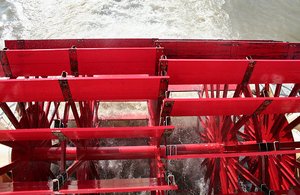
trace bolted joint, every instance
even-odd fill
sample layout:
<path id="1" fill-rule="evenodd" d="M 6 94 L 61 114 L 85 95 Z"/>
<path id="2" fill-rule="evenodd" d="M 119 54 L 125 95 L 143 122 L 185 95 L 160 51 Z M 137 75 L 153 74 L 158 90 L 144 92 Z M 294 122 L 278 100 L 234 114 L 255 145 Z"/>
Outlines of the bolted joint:
<path id="1" fill-rule="evenodd" d="M 266 195 L 274 195 L 275 194 L 273 190 L 270 190 L 266 184 L 261 184 L 260 187 L 261 191 Z"/>
<path id="2" fill-rule="evenodd" d="M 69 57 L 70 63 L 70 67 L 72 74 L 72 75 L 77 76 L 79 75 L 78 70 L 78 63 L 77 50 L 76 46 L 72 46 L 69 50 Z"/>
<path id="3" fill-rule="evenodd" d="M 174 101 L 166 101 L 166 103 L 165 101 L 163 105 L 162 114 L 161 112 L 162 117 L 170 116 L 170 114 L 172 110 L 174 103 Z"/>
<path id="4" fill-rule="evenodd" d="M 66 172 L 64 172 L 60 174 L 56 177 L 57 178 L 52 180 L 53 184 L 53 191 L 59 191 L 63 185 L 64 185 L 68 178 L 68 176 Z"/>
<path id="5" fill-rule="evenodd" d="M 67 137 L 59 130 L 54 130 L 53 129 L 52 134 L 57 137 L 59 141 L 63 141 L 67 140 Z"/>
<path id="6" fill-rule="evenodd" d="M 173 129 L 165 129 L 164 134 L 165 137 L 169 137 L 173 132 Z M 170 118 L 171 117 L 167 117 L 165 118 Z M 169 119 L 165 119 L 167 120 Z"/>
<path id="7" fill-rule="evenodd" d="M 159 98 L 163 99 L 164 98 L 166 97 L 166 93 L 168 89 L 168 85 L 169 81 L 167 78 L 162 78 L 160 81 L 160 85 Z"/>
<path id="8" fill-rule="evenodd" d="M 161 77 L 162 76 L 166 76 L 167 75 L 168 67 L 168 62 L 164 60 L 160 60 L 159 64 L 160 72 Z"/>
<path id="9" fill-rule="evenodd" d="M 5 77 L 13 77 L 9 62 L 6 52 L 7 50 L 7 48 L 4 48 L 4 49 L 0 51 L 0 63 L 2 67 L 3 71 L 5 75 Z"/>

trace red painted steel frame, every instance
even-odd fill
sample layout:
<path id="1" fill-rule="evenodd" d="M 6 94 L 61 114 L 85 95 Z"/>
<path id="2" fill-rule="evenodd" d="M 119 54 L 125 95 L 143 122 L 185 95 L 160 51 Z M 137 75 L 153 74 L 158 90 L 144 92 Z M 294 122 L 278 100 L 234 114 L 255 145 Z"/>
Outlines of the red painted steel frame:
<path id="1" fill-rule="evenodd" d="M 76 49 L 57 49 L 50 50 L 44 49 L 36 50 L 38 49 L 26 50 L 6 50 L 5 53 L 8 59 L 11 71 L 14 77 L 21 76 L 52 76 L 59 75 L 64 71 L 71 75 L 95 75 L 128 74 L 143 74 L 156 75 L 156 64 L 158 63 L 158 59 L 162 53 L 163 48 L 95 48 L 91 49 L 81 48 Z M 0 76 L 4 76 L 4 72 L 0 68 Z M 70 56 L 73 50 L 76 52 L 75 56 Z M 70 64 L 72 59 L 75 63 Z"/>
<path id="2" fill-rule="evenodd" d="M 200 166 L 207 168 L 203 179 L 208 182 L 208 194 L 243 194 L 244 188 L 251 194 L 284 194 L 291 188 L 300 188 L 300 183 L 296 175 L 300 165 L 295 156 L 300 146 L 299 142 L 294 142 L 291 132 L 300 122 L 300 116 L 288 123 L 286 119 L 287 114 L 300 112 L 300 100 L 298 95 L 300 87 L 300 43 L 292 43 L 272 41 L 251 41 L 151 39 L 65 39 L 63 40 L 9 40 L 5 42 L 8 49 L 0 51 L 0 76 L 8 77 L 0 80 L 0 107 L 16 130 L 0 130 L 0 143 L 12 147 L 12 163 L 0 168 L 0 175 L 11 171 L 13 182 L 0 184 L 0 194 L 50 194 L 131 192 L 151 191 L 151 195 L 161 195 L 170 190 L 177 190 L 176 181 L 164 161 L 191 158 L 204 158 Z M 101 117 L 98 117 L 100 101 L 133 101 L 147 101 L 149 115 L 134 118 L 135 115 L 122 116 L 120 120 L 133 119 L 146 119 L 149 125 L 144 127 L 100 127 Z M 126 159 L 149 159 L 150 172 L 148 178 L 101 180 L 96 160 L 123 160 Z M 170 126 L 171 116 L 197 116 L 199 124 L 199 135 L 200 139 L 198 144 L 172 144 L 174 126 Z M 126 146 L 100 146 L 97 140 L 110 138 L 147 138 L 148 145 Z M 200 98 L 170 98 L 170 93 L 186 91 L 196 91 Z M 290 93 L 281 97 L 286 83 L 293 86 Z M 50 168 L 52 163 L 59 165 L 59 173 L 54 174 Z M 17 111 L 12 111 L 6 102 L 17 102 Z M 67 127 L 75 120 L 76 128 Z M 56 128 L 49 128 L 54 122 Z M 70 161 L 72 165 L 67 165 L 66 161 Z M 70 179 L 72 174 L 77 179 Z M 51 142 L 57 140 L 57 145 Z"/>
<path id="3" fill-rule="evenodd" d="M 171 116 L 191 116 L 224 115 L 250 115 L 254 113 L 266 100 L 271 102 L 267 108 L 261 112 L 264 114 L 270 114 L 291 113 L 300 112 L 300 98 L 294 97 L 289 97 L 287 98 L 237 98 L 231 99 L 229 98 L 223 99 L 165 99 L 163 107 L 166 109 L 161 111 L 167 113 L 169 108 L 166 107 L 167 104 L 173 104 L 169 114 Z"/>
<path id="4" fill-rule="evenodd" d="M 136 75 L 132 76 L 105 76 L 69 78 L 56 78 L 48 79 L 50 78 L 32 79 L 20 79 L 0 80 L 0 90 L 6 92 L 0 98 L 0 102 L 15 102 L 46 101 L 64 101 L 65 99 L 60 86 L 59 81 L 64 80 L 68 82 L 70 92 L 73 100 L 76 101 L 99 100 L 139 100 L 156 99 L 160 96 L 161 84 L 163 79 L 168 79 L 168 77 L 163 77 L 139 76 Z"/>
<path id="5" fill-rule="evenodd" d="M 16 130 L 4 130 L 0 131 L 0 142 L 11 141 L 18 141 L 31 140 L 29 141 L 38 140 L 46 140 L 57 139 L 56 133 L 59 133 L 68 139 L 72 140 L 75 139 L 82 139 L 105 138 L 134 138 L 161 137 L 164 132 L 166 131 L 170 133 L 174 130 L 174 126 L 153 126 L 151 127 L 116 127 L 104 128 L 106 127 L 100 128 L 69 128 L 37 129 L 24 129 Z M 34 134 L 31 133 L 34 132 Z"/>
<path id="6" fill-rule="evenodd" d="M 159 61 L 166 66 L 168 74 L 170 77 L 170 84 L 234 84 L 241 83 L 243 79 L 245 73 L 250 61 L 245 59 L 246 60 L 220 60 L 206 59 L 196 60 L 176 59 L 178 60 L 170 59 L 163 59 Z M 255 60 L 255 67 L 248 84 L 271 83 L 275 84 L 286 83 L 295 83 L 299 81 L 300 65 L 300 60 Z"/>

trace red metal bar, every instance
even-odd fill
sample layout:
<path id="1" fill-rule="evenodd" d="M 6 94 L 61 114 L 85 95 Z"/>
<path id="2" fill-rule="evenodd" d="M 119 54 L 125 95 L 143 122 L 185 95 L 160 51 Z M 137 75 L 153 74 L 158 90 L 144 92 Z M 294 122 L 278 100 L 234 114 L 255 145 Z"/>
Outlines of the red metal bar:
<path id="1" fill-rule="evenodd" d="M 60 144 L 62 153 L 61 152 L 60 167 L 60 173 L 63 173 L 66 169 L 66 148 L 67 144 L 65 140 L 63 142 L 62 139 Z"/>
<path id="2" fill-rule="evenodd" d="M 121 147 L 87 147 L 78 149 L 75 147 L 67 147 L 66 152 L 66 160 L 75 160 L 82 156 L 82 160 L 106 160 L 129 159 L 147 159 L 154 158 L 157 151 L 158 150 L 156 146 L 123 146 Z M 34 148 L 32 152 L 32 160 L 59 160 L 61 153 L 61 149 L 56 147 L 49 148 L 45 148 L 39 147 L 41 148 Z"/>
<path id="3" fill-rule="evenodd" d="M 82 127 L 82 124 L 78 113 L 77 108 L 73 100 L 69 100 L 68 103 L 68 105 L 69 103 L 73 114 L 73 116 L 74 116 L 77 127 Z"/>
<path id="4" fill-rule="evenodd" d="M 164 48 L 152 48 L 103 48 L 85 49 L 78 48 L 76 49 L 77 59 L 77 64 L 76 75 L 92 75 L 115 74 L 143 74 L 156 75 L 156 62 L 158 51 Z M 74 74 L 74 63 L 70 62 L 69 53 L 69 49 L 63 49 L 39 50 L 35 49 L 33 50 L 6 50 L 7 56 L 10 63 L 11 72 L 15 77 L 22 76 L 59 76 L 64 71 L 70 74 Z M 5 76 L 3 71 L 0 71 L 0 76 Z"/>
<path id="5" fill-rule="evenodd" d="M 155 42 L 165 48 L 165 54 L 170 58 L 184 59 L 182 58 L 191 59 L 244 59 L 248 56 L 250 56 L 254 59 L 288 59 L 292 56 L 294 60 L 299 58 L 300 43 L 277 42 L 271 41 L 249 40 L 196 40 L 160 39 Z M 293 50 L 291 52 L 291 46 L 293 46 Z"/>
<path id="6" fill-rule="evenodd" d="M 76 170 L 77 169 L 85 162 L 81 160 L 75 160 L 68 168 L 66 171 L 68 176 L 72 175 Z"/>
<path id="7" fill-rule="evenodd" d="M 165 146 L 160 146 L 160 154 L 162 157 L 170 159 L 199 158 L 222 158 L 248 156 L 280 155 L 299 153 L 298 147 L 300 147 L 300 142 L 284 142 L 280 143 L 280 147 L 276 149 L 272 148 L 274 143 L 268 143 L 269 150 L 265 151 L 260 149 L 260 145 L 252 141 L 238 145 L 225 145 L 217 143 L 197 144 L 185 144 Z M 66 148 L 66 160 L 75 160 L 82 156 L 82 160 L 97 160 L 130 159 L 136 159 L 155 158 L 156 153 L 159 152 L 159 148 L 156 146 L 120 146 L 116 147 L 87 147 L 83 148 L 69 147 Z M 34 147 L 30 153 L 23 155 L 30 155 L 31 160 L 59 160 L 62 152 L 60 147 Z"/>
<path id="8" fill-rule="evenodd" d="M 282 85 L 283 84 L 277 84 L 276 87 L 274 94 L 274 97 L 279 97 Z"/>
<path id="9" fill-rule="evenodd" d="M 68 182 L 65 187 L 55 193 L 66 194 L 80 194 L 103 193 L 126 192 L 140 192 L 145 191 L 168 190 L 176 190 L 178 189 L 177 185 L 166 185 L 168 184 L 161 185 L 157 184 L 156 178 L 141 178 L 137 179 L 119 179 L 97 180 L 73 181 Z M 47 182 L 16 182 L 12 183 L 0 183 L 0 194 L 26 195 L 35 194 L 42 194 L 53 195 L 55 194 L 52 190 L 51 184 Z"/>
<path id="10" fill-rule="evenodd" d="M 137 76 L 101 76 L 89 78 L 91 77 L 67 78 L 74 102 L 75 101 L 90 100 L 136 100 L 157 99 L 160 94 L 160 83 L 162 79 L 168 79 L 168 77 L 159 77 Z M 0 102 L 47 101 L 64 101 L 58 80 L 59 79 L 13 79 L 9 80 L 0 80 L 0 90 L 7 92 L 0 98 Z M 42 89 L 52 89 L 50 90 L 44 90 Z M 40 90 L 44 92 L 42 94 Z"/>
<path id="11" fill-rule="evenodd" d="M 0 107 L 2 110 L 6 115 L 12 124 L 16 129 L 20 127 L 19 121 L 18 121 L 13 113 L 9 107 L 6 103 L 0 102 Z"/>
<path id="12" fill-rule="evenodd" d="M 13 77 L 12 72 L 10 67 L 10 63 L 7 57 L 7 51 L 6 49 L 1 51 L 0 52 L 0 64 L 1 68 L 0 69 L 0 75 L 4 74 L 3 75 L 3 76 L 8 77 Z"/>
<path id="13" fill-rule="evenodd" d="M 3 195 L 11 195 L 9 194 L 16 195 L 29 195 L 34 194 L 38 195 L 42 194 L 49 195 L 54 195 L 54 193 L 50 187 L 50 186 L 48 182 L 12 182 L 10 183 L 0 183 L 0 194 Z"/>
<path id="14" fill-rule="evenodd" d="M 161 59 L 161 61 L 167 62 L 168 68 L 167 67 L 168 76 L 170 76 L 170 84 L 241 84 L 243 79 L 249 63 L 249 60 L 208 59 Z M 300 65 L 300 60 L 255 60 L 255 67 L 249 81 L 249 84 L 270 83 L 274 83 L 278 84 L 285 83 L 299 83 L 300 81 L 298 76 L 300 72 L 299 63 Z"/>
<path id="15" fill-rule="evenodd" d="M 169 185 L 165 184 L 163 185 L 159 185 L 156 180 L 157 179 L 151 178 L 141 178 L 139 179 L 117 179 L 111 180 L 89 181 L 72 181 L 67 184 L 67 186 L 59 191 L 60 192 L 64 194 L 71 194 L 75 193 L 82 194 L 99 193 L 132 192 L 149 191 L 172 190 L 176 190 L 178 189 L 177 185 Z"/>
<path id="16" fill-rule="evenodd" d="M 57 139 L 54 133 L 59 133 L 69 139 L 82 139 L 105 138 L 132 138 L 155 137 L 161 137 L 164 131 L 168 131 L 169 132 L 174 130 L 174 126 L 151 126 L 147 127 L 113 127 L 91 128 L 68 128 L 34 129 L 21 129 L 17 131 L 13 130 L 4 130 L 0 131 L 0 142 L 9 141 L 22 141 L 29 140 L 27 141 L 40 140 L 44 140 Z"/>
<path id="17" fill-rule="evenodd" d="M 10 171 L 16 167 L 19 166 L 21 161 L 20 160 L 16 160 L 11 163 L 2 167 L 0 167 L 0 176 L 8 172 L 9 171 Z"/>
<path id="18" fill-rule="evenodd" d="M 196 116 L 219 115 L 249 115 L 253 114 L 258 107 L 265 101 L 273 101 L 261 114 L 268 114 L 289 113 L 300 112 L 300 98 L 238 98 L 214 99 L 180 99 L 170 98 L 164 100 L 163 109 L 163 113 L 167 109 L 166 105 L 172 104 L 172 108 L 169 116 Z"/>
<path id="19" fill-rule="evenodd" d="M 9 49 L 42 49 L 65 48 L 72 48 L 70 47 L 75 46 L 78 48 L 104 48 L 127 47 L 153 47 L 155 46 L 154 41 L 158 39 L 153 38 L 147 39 L 139 38 L 141 39 L 123 39 L 117 38 L 115 39 L 59 39 L 37 40 L 5 40 L 5 46 Z"/>

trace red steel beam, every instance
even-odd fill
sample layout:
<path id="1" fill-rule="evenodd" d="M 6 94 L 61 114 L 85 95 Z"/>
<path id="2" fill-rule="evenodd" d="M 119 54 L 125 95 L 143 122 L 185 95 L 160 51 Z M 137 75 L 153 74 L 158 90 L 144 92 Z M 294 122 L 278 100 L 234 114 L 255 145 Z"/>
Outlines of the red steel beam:
<path id="1" fill-rule="evenodd" d="M 133 39 L 135 38 L 127 39 L 119 38 L 113 39 L 58 39 L 36 40 L 5 40 L 5 46 L 9 49 L 43 49 L 66 48 L 72 48 L 70 47 L 75 46 L 78 48 L 104 48 L 127 47 L 154 47 L 156 38 L 152 38 L 144 39 L 146 38 Z"/>
<path id="2" fill-rule="evenodd" d="M 263 143 L 266 145 L 257 144 L 252 141 L 236 145 L 228 145 L 216 143 L 189 144 L 185 144 L 162 146 L 159 148 L 156 146 L 127 146 L 105 147 L 87 147 L 83 148 L 71 147 L 66 147 L 66 160 L 75 160 L 79 158 L 82 160 L 102 160 L 125 159 L 136 159 L 155 158 L 156 153 L 160 152 L 160 156 L 171 159 L 192 158 L 216 158 L 229 157 L 252 156 L 274 155 L 289 154 L 294 154 L 299 152 L 300 142 Z M 35 147 L 27 154 L 25 154 L 24 159 L 28 154 L 29 156 L 31 160 L 59 160 L 61 156 L 62 151 L 60 147 Z M 263 149 L 264 146 L 268 146 L 268 149 Z"/>
<path id="3" fill-rule="evenodd" d="M 60 134 L 68 139 L 83 139 L 106 138 L 139 138 L 156 137 L 160 137 L 166 131 L 170 132 L 174 130 L 174 126 L 151 126 L 147 127 L 113 127 L 91 128 L 62 128 L 40 129 L 30 129 L 8 130 L 0 130 L 0 142 L 11 141 L 23 141 L 44 140 L 57 139 L 57 134 Z"/>
<path id="4" fill-rule="evenodd" d="M 156 65 L 164 48 L 157 48 L 153 47 L 151 48 L 88 48 L 79 49 L 81 48 L 72 49 L 76 51 L 76 55 L 70 55 L 69 49 L 33 50 L 7 50 L 6 53 L 11 71 L 14 77 L 23 76 L 59 76 L 64 70 L 70 75 L 74 73 L 74 67 L 76 70 L 76 75 L 95 75 L 118 74 L 143 74 L 156 75 Z M 5 76 L 5 74 L 1 68 L 0 71 L 0 76 Z M 74 64 L 74 59 L 76 63 Z"/>
<path id="5" fill-rule="evenodd" d="M 170 76 L 170 84 L 240 84 L 242 81 L 247 68 L 250 61 L 245 59 L 245 60 L 214 59 L 213 59 L 161 59 L 160 61 L 167 65 L 167 75 Z M 274 83 L 278 84 L 285 83 L 299 83 L 300 81 L 299 77 L 300 71 L 300 60 L 255 60 L 255 66 L 249 81 L 249 84 L 269 83 Z"/>
<path id="6" fill-rule="evenodd" d="M 20 127 L 19 121 L 17 119 L 13 113 L 10 108 L 6 103 L 2 102 L 0 102 L 0 107 L 5 114 L 8 118 L 12 124 L 16 129 Z"/>
<path id="7" fill-rule="evenodd" d="M 178 189 L 177 185 L 170 185 L 164 184 L 162 185 L 157 183 L 156 178 L 140 178 L 136 179 L 117 179 L 97 180 L 71 181 L 67 182 L 65 187 L 60 190 L 56 192 L 52 192 L 52 184 L 49 182 L 22 182 L 4 183 L 0 183 L 0 194 L 26 195 L 35 194 L 42 194 L 53 195 L 58 193 L 61 194 L 85 194 L 98 193 L 131 192 L 151 191 L 164 190 L 176 190 Z"/>
<path id="8" fill-rule="evenodd" d="M 220 115 L 252 115 L 261 104 L 266 101 L 271 101 L 271 103 L 266 109 L 261 112 L 261 114 L 268 114 L 291 113 L 300 112 L 300 98 L 296 97 L 285 98 L 273 98 L 236 98 L 216 99 L 218 98 L 210 99 L 195 99 L 190 98 L 182 99 L 169 98 L 164 100 L 162 115 L 177 116 L 197 116 Z"/>
<path id="9" fill-rule="evenodd" d="M 104 160 L 130 159 L 146 159 L 155 158 L 155 154 L 159 149 L 155 146 L 119 146 L 114 147 L 83 147 L 85 148 L 67 147 L 66 150 L 66 160 L 75 160 L 79 158 L 79 156 L 81 160 L 97 160 L 95 159 Z M 33 148 L 30 155 L 32 160 L 59 160 L 62 151 L 60 147 L 53 147 L 49 148 L 45 147 L 37 147 Z"/>
<path id="10" fill-rule="evenodd" d="M 65 194 L 70 194 L 77 193 L 81 194 L 100 193 L 113 193 L 130 192 L 153 191 L 177 190 L 178 189 L 177 185 L 158 184 L 156 178 L 142 178 L 138 179 L 115 179 L 111 180 L 89 181 L 72 181 L 68 183 L 66 187 L 60 190 L 59 192 Z"/>
<path id="11" fill-rule="evenodd" d="M 68 83 L 72 97 L 74 101 L 101 100 L 138 100 L 157 99 L 161 93 L 160 89 L 161 81 L 169 78 L 168 77 L 154 76 L 141 76 L 134 75 L 130 76 L 107 76 L 89 77 L 65 78 Z M 65 101 L 59 82 L 60 79 L 12 79 L 8 80 L 0 80 L 0 90 L 6 92 L 0 98 L 0 102 L 20 102 L 43 101 Z M 46 89 L 52 89 L 50 90 L 44 90 Z"/>
<path id="12" fill-rule="evenodd" d="M 287 58 L 292 59 L 299 59 L 300 43 L 292 43 L 275 41 L 265 40 L 215 40 L 171 39 L 157 39 L 152 39 L 63 39 L 41 40 L 5 40 L 5 46 L 9 49 L 43 49 L 64 48 L 68 48 L 75 46 L 78 48 L 96 48 L 119 47 L 152 47 L 155 45 L 159 45 L 165 47 L 165 54 L 170 58 L 217 58 L 242 59 L 251 54 L 253 58 L 260 59 L 264 58 L 273 59 L 283 59 Z"/>
<path id="13" fill-rule="evenodd" d="M 156 41 L 157 46 L 158 45 L 165 48 L 165 53 L 169 58 L 186 59 L 225 59 L 244 59 L 248 56 L 252 56 L 253 59 L 300 59 L 300 43 L 295 43 L 281 42 L 271 41 L 249 40 L 243 40 L 245 41 L 237 40 L 232 41 L 224 40 L 196 40 L 160 39 Z"/>

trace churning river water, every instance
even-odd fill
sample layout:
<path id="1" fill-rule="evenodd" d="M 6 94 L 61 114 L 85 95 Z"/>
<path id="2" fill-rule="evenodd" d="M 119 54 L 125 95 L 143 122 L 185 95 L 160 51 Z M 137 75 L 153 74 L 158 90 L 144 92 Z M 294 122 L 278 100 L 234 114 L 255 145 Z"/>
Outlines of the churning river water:
<path id="1" fill-rule="evenodd" d="M 181 0 L 71 0 L 0 0 L 0 40 L 21 38 L 26 39 L 55 38 L 86 38 L 109 37 L 147 37 L 170 38 L 202 38 L 225 39 L 268 39 L 288 41 L 300 41 L 300 0 Z"/>

